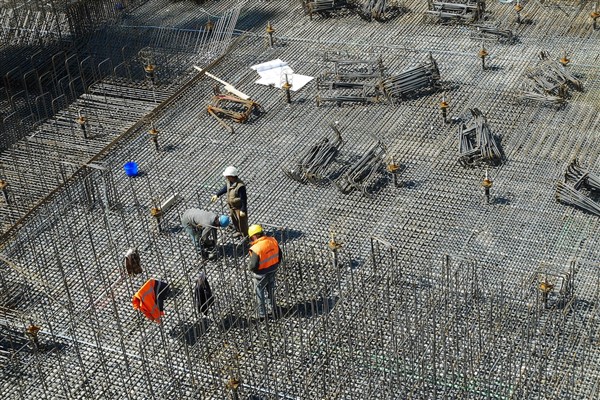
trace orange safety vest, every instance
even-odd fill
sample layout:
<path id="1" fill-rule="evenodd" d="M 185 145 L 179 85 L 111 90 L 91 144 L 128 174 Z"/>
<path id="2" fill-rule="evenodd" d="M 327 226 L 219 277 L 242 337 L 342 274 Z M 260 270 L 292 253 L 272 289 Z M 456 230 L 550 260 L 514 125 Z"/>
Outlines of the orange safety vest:
<path id="1" fill-rule="evenodd" d="M 153 279 L 148 280 L 132 298 L 132 303 L 134 308 L 139 310 L 149 319 L 158 323 L 160 323 L 160 318 L 165 312 L 160 311 L 156 297 L 155 290 L 156 281 Z"/>
<path id="2" fill-rule="evenodd" d="M 278 243 L 275 238 L 267 236 L 262 236 L 253 242 L 250 251 L 257 255 L 259 258 L 258 274 L 269 272 L 271 272 L 266 270 L 276 270 L 273 267 L 277 265 L 280 261 L 280 257 Z"/>

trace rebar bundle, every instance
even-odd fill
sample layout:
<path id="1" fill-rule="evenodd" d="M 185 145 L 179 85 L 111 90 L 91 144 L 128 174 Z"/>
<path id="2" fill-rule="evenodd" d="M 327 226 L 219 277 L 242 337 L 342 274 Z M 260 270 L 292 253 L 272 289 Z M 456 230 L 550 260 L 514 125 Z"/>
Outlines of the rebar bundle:
<path id="1" fill-rule="evenodd" d="M 574 188 L 578 190 L 585 186 L 587 189 L 592 190 L 600 191 L 600 176 L 596 175 L 581 167 L 577 159 L 573 159 L 567 166 L 564 176 L 564 183 L 571 183 Z"/>
<path id="2" fill-rule="evenodd" d="M 364 18 L 368 20 L 374 19 L 379 21 L 383 18 L 387 9 L 389 5 L 387 0 L 364 0 L 361 10 L 360 15 Z"/>
<path id="3" fill-rule="evenodd" d="M 545 51 L 540 53 L 541 62 L 537 66 L 526 71 L 524 77 L 524 81 L 522 87 L 521 98 L 525 100 L 532 100 L 547 104 L 562 104 L 570 98 L 569 89 L 579 91 L 583 91 L 583 83 L 571 73 L 567 67 L 568 59 L 563 66 L 555 60 L 549 58 L 549 54 Z"/>
<path id="4" fill-rule="evenodd" d="M 386 150 L 382 143 L 380 142 L 373 146 L 356 161 L 348 167 L 334 183 L 340 192 L 347 194 L 355 190 L 361 191 L 365 195 L 369 195 L 369 186 L 370 180 L 378 171 L 383 164 Z"/>
<path id="5" fill-rule="evenodd" d="M 380 91 L 375 83 L 383 77 L 385 68 L 381 57 L 361 60 L 362 59 L 354 59 L 347 56 L 342 58 L 325 54 L 324 58 L 326 62 L 333 62 L 333 70 L 323 73 L 318 79 L 317 84 L 318 90 L 329 90 L 334 91 L 328 95 L 322 95 L 320 92 L 316 97 L 317 106 L 319 106 L 326 102 L 332 102 L 339 106 L 345 103 L 360 103 L 364 104 L 380 102 Z"/>
<path id="6" fill-rule="evenodd" d="M 514 39 L 514 36 L 512 31 L 508 29 L 501 29 L 496 26 L 484 24 L 474 24 L 473 26 L 475 29 L 474 34 L 474 38 L 479 40 L 484 39 L 495 39 L 500 42 L 507 43 L 513 43 Z"/>
<path id="7" fill-rule="evenodd" d="M 555 197 L 557 201 L 581 208 L 582 209 L 595 215 L 600 216 L 600 205 L 581 192 L 576 189 L 572 186 L 566 183 L 558 182 L 556 188 Z"/>
<path id="8" fill-rule="evenodd" d="M 573 159 L 567 166 L 564 175 L 564 182 L 558 182 L 556 189 L 555 196 L 557 201 L 575 206 L 600 217 L 600 205 L 583 192 L 586 191 L 590 194 L 600 192 L 600 177 L 586 170 L 580 166 L 577 159 Z"/>
<path id="9" fill-rule="evenodd" d="M 311 20 L 314 14 L 318 14 L 322 16 L 326 16 L 333 12 L 336 12 L 340 10 L 348 9 L 354 6 L 349 0 L 301 0 L 302 5 L 305 15 L 309 15 Z"/>
<path id="10" fill-rule="evenodd" d="M 430 53 L 428 62 L 411 68 L 399 74 L 382 79 L 379 85 L 380 90 L 384 93 L 390 102 L 394 102 L 394 98 L 402 98 L 412 93 L 429 89 L 434 89 L 439 86 L 440 74 L 437 63 Z"/>
<path id="11" fill-rule="evenodd" d="M 325 61 L 334 62 L 333 74 L 336 79 L 344 81 L 348 80 L 377 78 L 382 76 L 385 68 L 381 56 L 374 59 L 363 60 L 343 59 L 331 59 L 326 56 Z"/>
<path id="12" fill-rule="evenodd" d="M 483 164 L 496 165 L 500 163 L 502 159 L 502 154 L 496 142 L 496 136 L 492 132 L 483 113 L 479 110 L 475 108 L 470 110 L 472 117 L 468 122 L 460 124 L 458 132 L 459 156 L 459 163 L 465 167 L 471 167 Z"/>
<path id="13" fill-rule="evenodd" d="M 334 132 L 335 137 L 332 141 L 328 137 L 324 137 L 304 151 L 298 158 L 293 167 L 289 168 L 282 166 L 283 173 L 291 179 L 304 183 L 309 182 L 314 184 L 318 184 L 324 180 L 327 176 L 327 169 L 336 158 L 343 144 L 341 133 L 334 123 L 329 125 Z"/>
<path id="14" fill-rule="evenodd" d="M 485 0 L 454 0 L 442 2 L 429 0 L 429 10 L 426 12 L 433 17 L 437 17 L 439 21 L 446 22 L 455 20 L 469 23 L 477 21 L 482 18 L 485 11 Z"/>

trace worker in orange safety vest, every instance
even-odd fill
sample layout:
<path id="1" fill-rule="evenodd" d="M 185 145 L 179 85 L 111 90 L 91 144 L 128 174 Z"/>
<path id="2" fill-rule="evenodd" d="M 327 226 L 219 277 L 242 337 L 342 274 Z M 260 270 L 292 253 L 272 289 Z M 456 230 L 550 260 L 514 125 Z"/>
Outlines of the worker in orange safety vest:
<path id="1" fill-rule="evenodd" d="M 170 291 L 169 285 L 167 283 L 154 279 L 150 279 L 144 283 L 144 284 L 132 298 L 132 302 L 133 308 L 140 310 L 147 318 L 155 322 L 160 323 L 160 319 L 164 314 L 164 308 L 163 301 Z"/>
<path id="2" fill-rule="evenodd" d="M 248 268 L 254 274 L 255 292 L 258 302 L 258 314 L 260 318 L 264 318 L 266 314 L 265 311 L 266 294 L 270 301 L 271 310 L 276 317 L 278 313 L 275 297 L 275 288 L 276 284 L 275 277 L 278 267 L 282 260 L 282 254 L 278 243 L 276 239 L 265 235 L 263 229 L 260 225 L 251 225 L 248 230 L 248 234 L 251 241 L 251 246 L 249 250 L 250 258 Z"/>

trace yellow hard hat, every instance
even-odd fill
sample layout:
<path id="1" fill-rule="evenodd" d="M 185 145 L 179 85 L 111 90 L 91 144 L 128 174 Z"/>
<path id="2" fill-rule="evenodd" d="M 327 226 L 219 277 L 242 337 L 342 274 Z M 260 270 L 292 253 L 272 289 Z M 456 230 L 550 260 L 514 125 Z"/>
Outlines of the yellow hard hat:
<path id="1" fill-rule="evenodd" d="M 248 236 L 250 236 L 250 237 L 260 233 L 263 233 L 263 229 L 261 225 L 255 224 L 253 225 L 251 225 L 248 229 Z"/>

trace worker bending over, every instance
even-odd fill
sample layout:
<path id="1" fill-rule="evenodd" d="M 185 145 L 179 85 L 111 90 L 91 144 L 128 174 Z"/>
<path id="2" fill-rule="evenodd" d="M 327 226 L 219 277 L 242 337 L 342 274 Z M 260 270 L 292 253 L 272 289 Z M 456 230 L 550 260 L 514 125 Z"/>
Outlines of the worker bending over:
<path id="1" fill-rule="evenodd" d="M 237 168 L 233 166 L 229 166 L 224 170 L 223 175 L 227 181 L 223 188 L 211 197 L 211 201 L 214 202 L 222 195 L 227 193 L 227 203 L 230 209 L 230 213 L 233 224 L 236 230 L 234 237 L 248 237 L 247 195 L 245 183 L 239 178 Z"/>
<path id="2" fill-rule="evenodd" d="M 181 218 L 181 223 L 184 229 L 192 240 L 196 249 L 201 251 L 203 259 L 214 259 L 216 256 L 214 252 L 217 241 L 217 227 L 226 228 L 230 222 L 230 218 L 226 215 L 219 216 L 212 212 L 203 210 L 196 208 L 191 208 L 184 212 Z"/>
<path id="3" fill-rule="evenodd" d="M 265 305 L 265 294 L 269 298 L 271 310 L 276 318 L 278 315 L 275 297 L 275 292 L 276 282 L 275 277 L 278 267 L 282 260 L 282 254 L 278 243 L 276 239 L 265 235 L 263 229 L 260 225 L 253 225 L 249 227 L 248 233 L 251 241 L 251 246 L 249 250 L 249 270 L 254 274 L 255 291 L 258 303 L 258 314 L 260 318 L 264 318 L 266 314 Z"/>

